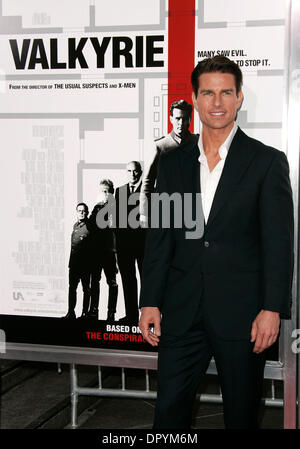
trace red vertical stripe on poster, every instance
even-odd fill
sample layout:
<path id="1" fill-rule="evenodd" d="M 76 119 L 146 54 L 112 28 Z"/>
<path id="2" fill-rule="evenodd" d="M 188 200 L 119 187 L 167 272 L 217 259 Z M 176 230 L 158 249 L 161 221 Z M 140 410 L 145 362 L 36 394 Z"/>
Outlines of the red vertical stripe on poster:
<path id="1" fill-rule="evenodd" d="M 182 98 L 191 104 L 191 89 L 190 76 L 194 67 L 195 55 L 195 0 L 169 0 L 168 38 L 168 111 L 170 108 L 171 103 Z M 190 126 L 190 131 L 193 132 L 193 119 Z M 168 133 L 172 128 L 168 119 L 169 126 Z"/>

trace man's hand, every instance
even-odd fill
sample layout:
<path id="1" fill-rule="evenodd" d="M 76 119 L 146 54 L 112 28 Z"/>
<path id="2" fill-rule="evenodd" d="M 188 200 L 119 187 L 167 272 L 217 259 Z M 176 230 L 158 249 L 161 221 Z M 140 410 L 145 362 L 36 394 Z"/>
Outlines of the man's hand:
<path id="1" fill-rule="evenodd" d="M 270 346 L 276 341 L 279 332 L 280 320 L 279 312 L 275 312 L 266 310 L 261 310 L 254 320 L 252 324 L 251 337 L 251 342 L 255 342 L 253 352 L 260 353 Z"/>
<path id="2" fill-rule="evenodd" d="M 139 327 L 142 333 L 145 340 L 153 346 L 158 346 L 159 338 L 161 334 L 160 324 L 161 320 L 161 315 L 160 310 L 156 307 L 143 307 L 141 313 L 139 323 Z M 152 324 L 154 325 L 154 332 L 151 331 L 149 326 Z"/>

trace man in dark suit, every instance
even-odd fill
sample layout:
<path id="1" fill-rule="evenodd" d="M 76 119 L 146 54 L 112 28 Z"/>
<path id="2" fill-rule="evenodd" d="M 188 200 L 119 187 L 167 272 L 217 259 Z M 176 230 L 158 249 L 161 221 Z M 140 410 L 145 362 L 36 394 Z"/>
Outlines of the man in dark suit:
<path id="1" fill-rule="evenodd" d="M 98 213 L 107 205 L 109 196 L 114 194 L 114 189 L 113 182 L 107 178 L 100 181 L 100 194 L 98 203 L 94 207 L 89 219 L 92 241 L 92 246 L 91 257 L 92 261 L 91 280 L 91 299 L 90 308 L 87 314 L 87 318 L 98 319 L 100 292 L 100 283 L 102 271 L 104 272 L 108 286 L 108 299 L 107 322 L 114 322 L 115 318 L 116 308 L 118 293 L 118 285 L 116 279 L 117 270 L 116 255 L 116 247 L 114 231 L 111 226 L 105 226 L 101 227 L 101 223 L 98 222 Z M 105 221 L 112 225 L 112 219 L 108 216 Z"/>
<path id="2" fill-rule="evenodd" d="M 128 220 L 130 215 L 134 210 L 139 208 L 139 195 L 140 195 L 142 171 L 141 164 L 137 161 L 132 161 L 127 164 L 126 170 L 128 177 L 128 183 L 116 189 L 115 195 L 117 215 L 116 238 L 117 257 L 123 288 L 126 316 L 120 320 L 132 324 L 137 324 L 139 319 L 138 296 L 138 290 L 136 264 L 140 275 L 141 273 L 144 253 L 145 231 L 139 224 L 139 214 L 136 215 L 137 227 L 133 227 Z M 122 208 L 125 214 L 118 214 Z M 134 200 L 131 203 L 130 196 Z M 124 224 L 121 220 L 125 219 Z"/>
<path id="3" fill-rule="evenodd" d="M 193 102 L 201 120 L 202 126 L 198 144 L 186 145 L 182 151 L 171 151 L 160 157 L 157 192 L 175 193 L 190 194 L 195 204 L 201 191 L 204 225 L 202 237 L 198 239 L 186 238 L 186 227 L 148 229 L 143 270 L 142 288 L 140 304 L 142 311 L 139 325 L 145 339 L 154 346 L 158 346 L 158 392 L 154 428 L 185 428 L 190 426 L 192 407 L 200 378 L 206 371 L 212 356 L 215 360 L 223 396 L 224 418 L 226 428 L 256 428 L 258 424 L 257 414 L 262 392 L 265 352 L 276 340 L 279 332 L 280 316 L 289 318 L 293 262 L 293 208 L 288 163 L 284 153 L 247 136 L 234 122 L 242 101 L 242 73 L 236 64 L 223 56 L 201 61 L 192 72 Z M 149 326 L 154 323 L 154 330 Z"/>
<path id="4" fill-rule="evenodd" d="M 172 125 L 172 131 L 167 135 L 155 140 L 155 148 L 154 153 L 148 162 L 146 162 L 145 174 L 142 181 L 141 190 L 140 202 L 141 220 L 147 224 L 149 216 L 148 208 L 150 201 L 151 193 L 154 192 L 157 176 L 158 164 L 161 153 L 169 151 L 176 148 L 180 148 L 181 146 L 195 141 L 199 137 L 191 132 L 190 134 L 189 128 L 193 110 L 192 105 L 181 99 L 172 103 L 170 109 L 170 116 L 169 118 Z"/>

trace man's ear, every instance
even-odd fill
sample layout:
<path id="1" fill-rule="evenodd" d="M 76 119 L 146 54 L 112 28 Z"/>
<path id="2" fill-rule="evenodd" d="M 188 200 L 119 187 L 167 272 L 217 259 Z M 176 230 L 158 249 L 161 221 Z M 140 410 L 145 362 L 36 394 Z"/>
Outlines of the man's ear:
<path id="1" fill-rule="evenodd" d="M 192 92 L 192 101 L 194 106 L 197 111 L 198 111 L 198 107 L 196 99 L 196 96 L 194 92 Z"/>
<path id="2" fill-rule="evenodd" d="M 244 99 L 244 96 L 242 91 L 241 89 L 237 95 L 238 99 L 237 102 L 238 100 L 238 106 L 237 110 L 240 110 L 241 107 Z"/>

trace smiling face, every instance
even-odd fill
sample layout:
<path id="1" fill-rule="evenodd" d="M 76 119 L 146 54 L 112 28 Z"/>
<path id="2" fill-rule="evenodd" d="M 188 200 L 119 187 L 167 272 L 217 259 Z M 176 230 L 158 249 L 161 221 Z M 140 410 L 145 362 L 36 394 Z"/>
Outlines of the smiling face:
<path id="1" fill-rule="evenodd" d="M 237 112 L 241 105 L 243 98 L 242 91 L 236 92 L 235 79 L 233 75 L 228 73 L 214 72 L 200 74 L 197 96 L 193 92 L 192 96 L 194 106 L 198 113 L 203 126 L 203 130 L 213 129 L 215 130 L 219 129 L 225 132 L 232 129 Z"/>

